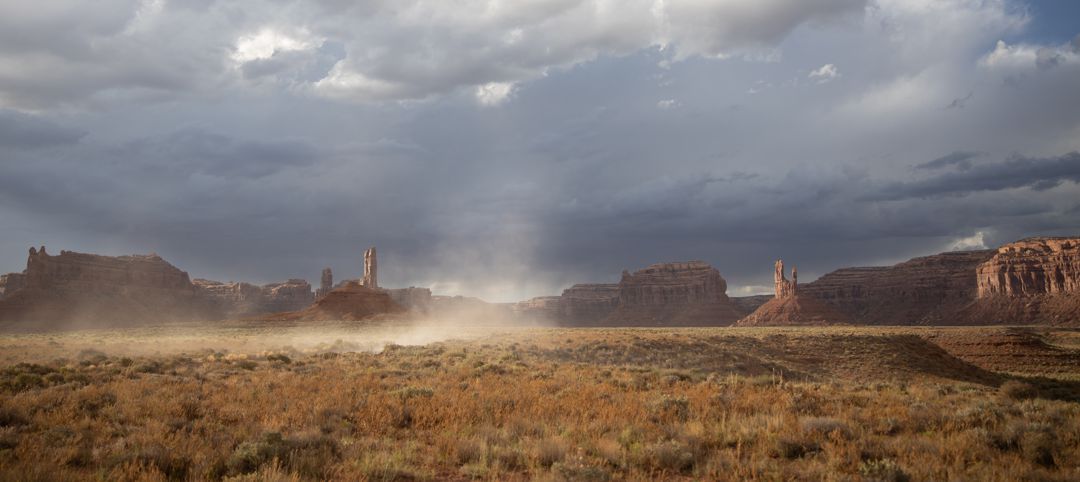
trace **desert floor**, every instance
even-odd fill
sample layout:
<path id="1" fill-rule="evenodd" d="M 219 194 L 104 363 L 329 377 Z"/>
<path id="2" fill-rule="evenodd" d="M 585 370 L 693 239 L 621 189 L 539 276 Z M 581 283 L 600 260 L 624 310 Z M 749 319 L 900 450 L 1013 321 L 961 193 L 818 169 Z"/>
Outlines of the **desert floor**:
<path id="1" fill-rule="evenodd" d="M 1080 331 L 1035 327 L 991 328 L 698 328 L 676 329 L 450 327 L 432 323 L 372 327 L 355 324 L 195 324 L 153 328 L 0 335 L 0 480 L 447 480 L 1080 480 Z"/>

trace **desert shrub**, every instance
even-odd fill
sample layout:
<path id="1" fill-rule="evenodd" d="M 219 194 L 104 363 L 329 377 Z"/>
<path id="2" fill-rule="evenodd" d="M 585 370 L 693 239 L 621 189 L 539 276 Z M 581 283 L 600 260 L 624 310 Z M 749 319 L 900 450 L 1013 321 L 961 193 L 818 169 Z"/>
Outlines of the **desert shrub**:
<path id="1" fill-rule="evenodd" d="M 423 474 L 419 472 L 402 458 L 396 454 L 391 455 L 380 452 L 366 456 L 359 461 L 358 467 L 361 473 L 367 480 L 375 482 L 387 482 L 421 480 L 425 478 Z M 486 467 L 475 467 L 476 475 L 486 474 Z"/>
<path id="2" fill-rule="evenodd" d="M 804 432 L 811 434 L 825 436 L 835 435 L 845 439 L 851 439 L 853 434 L 849 426 L 844 422 L 838 419 L 826 417 L 812 417 L 803 420 L 801 425 Z"/>
<path id="3" fill-rule="evenodd" d="M 28 425 L 30 422 L 26 415 L 20 410 L 11 406 L 0 406 L 0 427 L 18 427 Z"/>
<path id="4" fill-rule="evenodd" d="M 551 437 L 540 440 L 537 444 L 534 451 L 534 458 L 539 466 L 545 467 L 549 467 L 558 462 L 563 461 L 568 450 L 567 444 L 563 439 Z"/>
<path id="5" fill-rule="evenodd" d="M 689 400 L 685 397 L 673 397 L 665 395 L 653 402 L 652 407 L 653 417 L 655 421 L 666 420 L 676 420 L 683 421 L 687 420 L 690 414 L 690 407 Z"/>
<path id="6" fill-rule="evenodd" d="M 326 471 L 340 455 L 340 450 L 335 440 L 325 437 L 297 438 L 284 438 L 279 432 L 266 432 L 255 440 L 244 442 L 237 446 L 225 464 L 228 472 L 233 475 L 253 472 L 272 460 L 277 460 L 291 470 L 315 478 L 324 478 L 328 475 Z"/>
<path id="7" fill-rule="evenodd" d="M 603 468 L 584 463 L 583 461 L 576 460 L 566 463 L 558 462 L 552 465 L 551 470 L 556 480 L 565 481 L 578 481 L 603 482 L 611 479 L 611 475 Z"/>
<path id="8" fill-rule="evenodd" d="M 162 373 L 163 369 L 161 362 L 157 361 L 146 361 L 133 365 L 131 369 L 133 373 L 156 374 Z"/>
<path id="9" fill-rule="evenodd" d="M 693 469 L 695 462 L 695 455 L 688 447 L 675 441 L 668 441 L 651 445 L 648 450 L 649 460 L 653 468 L 666 471 L 681 472 L 688 472 Z"/>
<path id="10" fill-rule="evenodd" d="M 479 461 L 482 457 L 484 453 L 484 448 L 479 440 L 471 439 L 459 439 L 454 446 L 454 457 L 458 465 L 463 465 Z"/>
<path id="11" fill-rule="evenodd" d="M 525 453 L 519 447 L 514 446 L 489 445 L 487 455 L 489 465 L 507 471 L 520 471 L 524 469 L 528 466 L 528 459 Z"/>
<path id="12" fill-rule="evenodd" d="M 81 363 L 87 365 L 91 364 L 96 365 L 105 361 L 108 357 L 105 353 L 95 349 L 83 349 L 76 355 L 76 359 Z"/>
<path id="13" fill-rule="evenodd" d="M 417 398 L 431 398 L 434 394 L 434 390 L 427 387 L 416 387 L 410 386 L 398 390 L 396 393 L 401 399 L 407 400 Z"/>
<path id="14" fill-rule="evenodd" d="M 1021 453 L 1025 460 L 1037 465 L 1045 467 L 1052 467 L 1056 466 L 1054 453 L 1057 449 L 1059 442 L 1052 429 L 1048 427 L 1039 427 L 1035 429 L 1026 431 L 1021 437 L 1020 441 Z"/>
<path id="15" fill-rule="evenodd" d="M 189 459 L 176 455 L 160 445 L 144 446 L 133 452 L 116 456 L 105 462 L 105 466 L 111 468 L 132 464 L 137 464 L 146 467 L 153 467 L 169 480 L 186 480 L 192 463 Z"/>
<path id="16" fill-rule="evenodd" d="M 291 358 L 284 354 L 271 354 L 266 357 L 268 361 L 274 362 L 278 362 L 286 364 L 290 364 L 292 362 Z"/>
<path id="17" fill-rule="evenodd" d="M 866 481 L 881 482 L 907 482 L 910 478 L 893 459 L 878 459 L 861 462 L 859 469 L 859 473 Z"/>
<path id="18" fill-rule="evenodd" d="M 1034 398 L 1038 395 L 1038 391 L 1033 385 L 1015 380 L 1011 380 L 1002 384 L 998 389 L 998 393 L 1002 398 L 1010 400 L 1022 400 Z"/>
<path id="19" fill-rule="evenodd" d="M 240 360 L 236 362 L 236 366 L 241 369 L 250 371 L 256 369 L 258 365 L 256 362 L 249 360 Z"/>
<path id="20" fill-rule="evenodd" d="M 781 457 L 787 459 L 795 459 L 800 458 L 808 454 L 820 451 L 821 449 L 819 445 L 813 442 L 795 440 L 788 438 L 779 438 L 776 443 L 775 450 L 771 453 L 775 457 Z"/>
<path id="21" fill-rule="evenodd" d="M 899 419 L 892 417 L 885 417 L 878 420 L 873 429 L 874 433 L 880 435 L 893 436 L 899 434 L 903 426 Z"/>
<path id="22" fill-rule="evenodd" d="M 321 410 L 316 414 L 315 421 L 321 433 L 326 434 L 334 433 L 340 430 L 352 428 L 352 424 L 344 410 L 337 408 L 326 408 Z"/>
<path id="23" fill-rule="evenodd" d="M 76 406 L 81 411 L 91 415 L 95 415 L 104 408 L 115 404 L 117 400 L 116 394 L 99 387 L 87 387 L 77 393 L 76 398 Z"/>

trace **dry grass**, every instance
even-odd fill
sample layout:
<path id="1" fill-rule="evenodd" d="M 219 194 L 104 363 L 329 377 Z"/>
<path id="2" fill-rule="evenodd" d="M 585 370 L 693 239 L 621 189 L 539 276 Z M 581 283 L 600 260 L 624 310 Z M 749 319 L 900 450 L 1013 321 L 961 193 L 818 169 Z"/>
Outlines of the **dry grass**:
<path id="1" fill-rule="evenodd" d="M 105 480 L 659 480 L 1075 480 L 1080 477 L 1080 410 L 1075 387 L 1067 380 L 1007 377 L 965 363 L 908 332 L 860 330 L 607 330 L 519 330 L 470 341 L 446 341 L 417 346 L 389 345 L 382 351 L 280 349 L 247 352 L 220 348 L 117 352 L 109 347 L 88 348 L 63 335 L 7 340 L 38 357 L 0 368 L 0 480 L 100 479 Z"/>

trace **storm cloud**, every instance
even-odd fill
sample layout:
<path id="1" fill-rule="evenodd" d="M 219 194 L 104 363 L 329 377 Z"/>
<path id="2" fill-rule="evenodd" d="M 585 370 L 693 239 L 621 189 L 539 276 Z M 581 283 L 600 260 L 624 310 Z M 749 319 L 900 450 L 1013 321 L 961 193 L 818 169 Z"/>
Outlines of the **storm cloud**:
<path id="1" fill-rule="evenodd" d="M 1080 228 L 1080 65 L 1073 34 L 1056 40 L 1039 37 L 1039 19 L 1022 1 L 659 1 L 627 2 L 552 0 L 465 3 L 214 0 L 195 2 L 111 0 L 0 5 L 0 263 L 0 272 L 20 270 L 28 245 L 111 254 L 156 252 L 198 277 L 266 282 L 295 277 L 315 280 L 323 266 L 333 267 L 338 278 L 360 276 L 362 248 L 378 244 L 383 282 L 504 301 L 554 293 L 574 282 L 617 280 L 619 272 L 664 260 L 703 259 L 719 268 L 735 294 L 751 294 L 769 283 L 774 258 L 794 261 L 806 280 L 842 266 L 889 263 L 953 248 L 996 244 L 1035 234 L 1076 234 Z"/>

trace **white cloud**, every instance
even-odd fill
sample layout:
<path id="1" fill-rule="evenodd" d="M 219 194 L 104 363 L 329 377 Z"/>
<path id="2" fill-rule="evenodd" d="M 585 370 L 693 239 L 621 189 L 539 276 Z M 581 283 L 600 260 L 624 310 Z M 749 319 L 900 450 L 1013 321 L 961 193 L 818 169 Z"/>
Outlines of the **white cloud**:
<path id="1" fill-rule="evenodd" d="M 970 250 L 987 249 L 986 239 L 986 233 L 982 231 L 978 231 L 970 236 L 957 238 L 949 244 L 948 249 L 950 251 L 959 251 Z"/>
<path id="2" fill-rule="evenodd" d="M 830 81 L 841 76 L 838 70 L 834 64 L 829 63 L 824 65 L 817 69 L 813 70 L 808 74 L 808 78 L 815 81 L 820 84 L 829 82 Z"/>
<path id="3" fill-rule="evenodd" d="M 1049 69 L 1064 64 L 1070 64 L 1080 62 L 1080 54 L 1072 44 L 1052 45 L 1015 44 L 1010 45 L 1002 40 L 998 40 L 994 49 L 980 60 L 980 65 L 991 70 L 1010 72 L 1018 72 L 1039 69 Z"/>
<path id="4" fill-rule="evenodd" d="M 237 62 L 242 63 L 257 60 L 269 59 L 277 53 L 309 50 L 317 47 L 322 44 L 322 40 L 313 38 L 307 32 L 301 31 L 296 35 L 290 35 L 272 28 L 266 27 L 253 34 L 241 36 L 237 41 L 232 58 Z"/>
<path id="5" fill-rule="evenodd" d="M 657 102 L 657 107 L 664 110 L 677 108 L 681 106 L 681 103 L 676 99 L 664 99 L 666 100 L 661 100 Z"/>
<path id="6" fill-rule="evenodd" d="M 486 106 L 492 106 L 497 105 L 507 100 L 513 93 L 515 86 L 513 83 L 505 82 L 490 82 L 476 87 L 474 95 L 480 104 Z"/>

